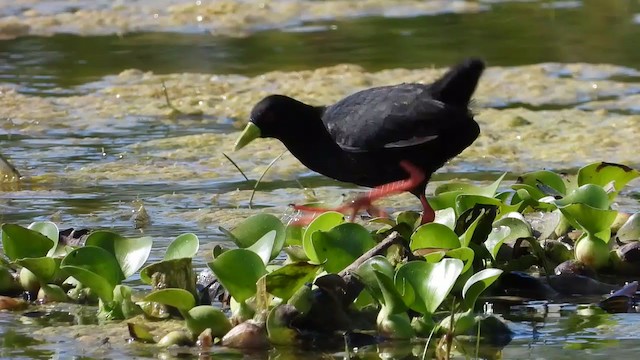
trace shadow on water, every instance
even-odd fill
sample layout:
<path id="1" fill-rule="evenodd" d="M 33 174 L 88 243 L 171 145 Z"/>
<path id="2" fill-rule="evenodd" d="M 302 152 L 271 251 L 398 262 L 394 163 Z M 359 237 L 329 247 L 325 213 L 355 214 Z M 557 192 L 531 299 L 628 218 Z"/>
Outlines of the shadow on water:
<path id="1" fill-rule="evenodd" d="M 21 92 L 63 96 L 82 91 L 72 87 L 131 68 L 160 73 L 198 72 L 203 73 L 231 73 L 254 75 L 274 70 L 299 70 L 344 63 L 360 64 L 371 71 L 399 67 L 447 66 L 470 54 L 482 56 L 492 65 L 517 65 L 544 62 L 574 62 L 607 63 L 630 66 L 640 64 L 640 48 L 636 45 L 640 34 L 640 25 L 633 21 L 634 14 L 640 12 L 640 3 L 628 0 L 611 2 L 588 0 L 576 7 L 553 8 L 539 2 L 494 4 L 490 11 L 473 14 L 452 14 L 411 18 L 393 18 L 371 17 L 352 20 L 305 24 L 299 27 L 259 32 L 243 38 L 233 38 L 194 33 L 141 33 L 122 36 L 103 36 L 83 37 L 72 35 L 58 35 L 51 37 L 26 37 L 0 43 L 0 81 L 17 84 Z"/>

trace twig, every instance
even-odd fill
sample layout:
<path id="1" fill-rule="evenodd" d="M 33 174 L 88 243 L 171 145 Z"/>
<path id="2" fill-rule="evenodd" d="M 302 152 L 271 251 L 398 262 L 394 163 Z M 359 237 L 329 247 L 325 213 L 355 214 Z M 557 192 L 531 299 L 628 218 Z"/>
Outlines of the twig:
<path id="1" fill-rule="evenodd" d="M 176 108 L 172 103 L 169 97 L 167 88 L 165 83 L 164 80 L 161 80 L 162 88 L 163 92 L 166 102 L 167 106 L 179 114 L 183 114 L 185 113 L 181 111 Z"/>
<path id="2" fill-rule="evenodd" d="M 239 172 L 244 178 L 246 181 L 250 181 L 241 168 L 237 165 L 235 161 L 230 158 L 227 154 L 223 152 L 222 154 Z"/>
<path id="3" fill-rule="evenodd" d="M 285 150 L 278 156 L 271 161 L 271 162 L 263 172 L 259 178 L 254 186 L 252 193 L 249 200 L 249 209 L 253 208 L 252 207 L 253 199 L 256 192 L 257 188 L 261 182 L 261 181 L 268 171 L 288 150 Z"/>

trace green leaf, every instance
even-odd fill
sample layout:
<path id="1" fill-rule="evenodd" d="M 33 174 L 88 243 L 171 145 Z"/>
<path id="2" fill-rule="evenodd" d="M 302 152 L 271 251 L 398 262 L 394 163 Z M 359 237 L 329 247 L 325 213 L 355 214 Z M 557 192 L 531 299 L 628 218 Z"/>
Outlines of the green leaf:
<path id="1" fill-rule="evenodd" d="M 269 260 L 274 259 L 280 252 L 286 240 L 286 232 L 284 224 L 278 218 L 273 215 L 264 213 L 260 213 L 251 216 L 239 224 L 232 230 L 228 233 L 232 235 L 232 239 L 239 248 L 249 248 L 268 233 L 275 230 L 276 234 L 273 243 Z"/>
<path id="2" fill-rule="evenodd" d="M 189 309 L 188 314 L 185 319 L 187 327 L 194 337 L 200 334 L 207 329 L 211 329 L 211 336 L 220 338 L 224 336 L 232 327 L 231 323 L 225 314 L 219 309 L 210 305 L 201 305 Z"/>
<path id="3" fill-rule="evenodd" d="M 174 239 L 168 247 L 165 253 L 164 260 L 169 260 L 183 258 L 193 258 L 197 253 L 199 249 L 199 240 L 196 234 L 190 233 L 186 233 L 180 235 Z"/>
<path id="4" fill-rule="evenodd" d="M 462 272 L 464 265 L 462 261 L 458 259 L 444 259 L 436 263 L 428 263 L 420 261 L 411 261 L 401 266 L 398 270 L 394 280 L 395 284 L 397 288 L 403 296 L 404 301 L 408 304 L 410 308 L 424 315 L 433 314 L 441 304 L 443 300 L 447 297 L 458 277 Z M 404 297 L 406 286 L 411 286 L 413 296 Z"/>
<path id="5" fill-rule="evenodd" d="M 225 252 L 208 264 L 224 288 L 228 290 L 231 295 L 237 302 L 242 303 L 255 294 L 257 290 L 257 283 L 258 279 L 267 273 L 265 265 L 260 257 L 252 251 L 245 249 L 234 249 Z"/>
<path id="6" fill-rule="evenodd" d="M 532 232 L 528 224 L 519 218 L 509 217 L 505 217 L 495 222 L 494 222 L 492 230 L 484 244 L 491 254 L 494 259 L 495 259 L 503 243 L 512 241 L 518 239 L 532 236 Z"/>
<path id="7" fill-rule="evenodd" d="M 46 236 L 37 231 L 25 228 L 19 225 L 13 224 L 2 224 L 2 239 L 3 249 L 8 258 L 13 261 L 24 258 L 37 258 L 46 256 L 48 252 L 52 249 L 54 242 Z"/>
<path id="8" fill-rule="evenodd" d="M 134 323 L 128 322 L 127 324 L 130 337 L 135 340 L 140 342 L 147 343 L 155 343 L 154 337 L 151 333 L 149 328 L 144 324 Z"/>
<path id="9" fill-rule="evenodd" d="M 303 232 L 303 227 L 301 226 L 287 226 L 285 230 L 286 235 L 285 236 L 285 244 L 289 246 L 302 246 Z"/>
<path id="10" fill-rule="evenodd" d="M 392 278 L 386 275 L 386 271 L 378 269 L 376 264 L 373 264 L 373 273 L 378 283 L 383 301 L 383 306 L 385 309 L 387 315 L 398 314 L 406 311 L 407 307 L 402 297 L 395 286 Z"/>
<path id="11" fill-rule="evenodd" d="M 501 201 L 492 197 L 489 197 L 477 195 L 473 195 L 461 194 L 456 198 L 455 207 L 457 214 L 462 214 L 466 211 L 472 208 L 478 204 L 489 205 L 493 205 L 499 208 L 504 205 Z"/>
<path id="12" fill-rule="evenodd" d="M 185 274 L 191 273 L 192 263 L 192 258 L 189 257 L 185 258 L 181 258 L 169 260 L 165 260 L 150 264 L 142 269 L 140 272 L 140 278 L 143 283 L 150 285 L 153 283 L 152 277 L 154 273 L 170 274 L 174 275 L 178 278 L 184 280 L 189 277 Z M 164 280 L 168 282 L 168 279 Z"/>
<path id="13" fill-rule="evenodd" d="M 168 288 L 154 291 L 143 298 L 143 301 L 150 302 L 155 302 L 174 307 L 184 311 L 187 311 L 196 306 L 196 301 L 193 295 L 187 290 L 176 288 Z"/>
<path id="14" fill-rule="evenodd" d="M 455 199 L 464 192 L 460 191 L 447 191 L 449 192 L 444 192 L 436 195 L 427 197 L 430 205 L 435 211 L 437 211 L 449 208 L 455 208 Z"/>
<path id="15" fill-rule="evenodd" d="M 497 191 L 502 181 L 506 175 L 506 173 L 504 173 L 495 181 L 491 184 L 486 186 L 480 186 L 467 183 L 446 183 L 441 185 L 437 187 L 434 193 L 437 195 L 448 192 L 455 191 L 459 191 L 465 194 L 474 195 L 479 195 L 489 197 L 493 197 Z"/>
<path id="16" fill-rule="evenodd" d="M 418 225 L 421 218 L 421 214 L 415 211 L 403 211 L 398 214 L 396 218 L 396 224 L 402 223 L 406 223 L 408 225 L 413 229 Z"/>
<path id="17" fill-rule="evenodd" d="M 26 258 L 20 259 L 16 261 L 17 264 L 26 268 L 32 272 L 38 279 L 42 283 L 50 283 L 54 279 L 56 275 L 59 270 L 61 259 L 57 258 L 45 257 L 41 257 L 37 258 Z"/>
<path id="18" fill-rule="evenodd" d="M 249 247 L 245 248 L 256 253 L 262 260 L 265 265 L 268 264 L 271 259 L 272 251 L 274 247 L 274 243 L 277 237 L 277 233 L 275 229 L 265 233 L 265 234 L 253 244 Z"/>
<path id="19" fill-rule="evenodd" d="M 463 288 L 462 293 L 464 300 L 464 304 L 465 308 L 470 310 L 474 308 L 475 304 L 479 295 L 498 279 L 502 272 L 500 269 L 489 268 L 481 271 L 475 274 L 468 279 Z"/>
<path id="20" fill-rule="evenodd" d="M 578 185 L 592 184 L 604 187 L 613 182 L 615 192 L 619 192 L 628 182 L 640 176 L 640 173 L 636 170 L 624 165 L 604 162 L 599 162 L 584 166 L 578 171 L 577 178 Z"/>
<path id="21" fill-rule="evenodd" d="M 549 195 L 555 195 L 545 192 L 545 187 L 549 187 L 559 194 L 566 194 L 566 186 L 561 176 L 554 172 L 546 170 L 541 170 L 522 174 L 517 180 L 517 184 L 525 184 L 533 188 L 538 192 L 540 196 L 535 198 L 536 200 Z"/>
<path id="22" fill-rule="evenodd" d="M 460 238 L 461 246 L 468 247 L 470 243 L 478 244 L 482 244 L 486 239 L 491 231 L 497 212 L 497 207 L 493 205 L 476 204 L 474 207 L 464 212 L 457 220 L 456 226 L 455 230 L 456 234 L 460 234 Z"/>
<path id="23" fill-rule="evenodd" d="M 434 222 L 447 226 L 451 229 L 455 229 L 456 217 L 455 209 L 451 207 L 442 209 L 435 212 L 435 217 Z"/>
<path id="24" fill-rule="evenodd" d="M 376 243 L 367 229 L 360 225 L 355 223 L 344 223 L 334 227 L 328 231 L 317 231 L 312 234 L 312 244 L 319 261 L 322 262 L 325 270 L 330 273 L 337 273 L 342 270 L 367 251 L 375 246 Z"/>
<path id="25" fill-rule="evenodd" d="M 59 239 L 59 230 L 55 223 L 48 221 L 44 221 L 40 222 L 32 222 L 27 228 L 39 232 L 52 240 L 53 244 L 51 248 L 47 254 L 47 256 L 53 256 L 56 251 Z"/>
<path id="26" fill-rule="evenodd" d="M 283 266 L 278 269 L 271 272 L 266 275 L 266 286 L 267 292 L 286 301 L 303 285 L 313 280 L 318 272 L 319 266 L 303 262 L 299 262 L 295 263 L 291 263 Z"/>
<path id="27" fill-rule="evenodd" d="M 105 302 L 111 302 L 113 299 L 113 289 L 125 278 L 115 257 L 109 252 L 100 247 L 90 246 L 85 246 L 72 251 L 62 260 L 60 268 L 81 282 L 83 286 L 88 287 L 100 297 Z"/>
<path id="28" fill-rule="evenodd" d="M 132 275 L 142 267 L 148 258 L 152 247 L 152 241 L 151 237 L 132 238 L 127 238 L 123 237 L 118 234 L 108 231 L 95 231 L 88 236 L 86 240 L 85 246 L 93 246 L 101 248 L 111 253 L 115 258 L 119 264 L 121 270 L 126 278 Z"/>
<path id="29" fill-rule="evenodd" d="M 587 184 L 579 187 L 563 198 L 554 202 L 559 207 L 564 207 L 573 204 L 584 204 L 594 208 L 605 210 L 609 209 L 609 198 L 605 190 L 600 186 L 591 184 Z"/>
<path id="30" fill-rule="evenodd" d="M 471 248 L 467 247 L 459 247 L 461 248 L 452 249 L 446 252 L 445 256 L 461 260 L 464 264 L 462 271 L 462 273 L 466 273 L 471 267 L 475 256 L 475 252 Z"/>
<path id="31" fill-rule="evenodd" d="M 474 233 L 478 225 L 484 216 L 484 214 L 482 214 L 476 218 L 467 229 L 459 238 L 459 241 L 462 247 L 468 247 L 470 243 L 471 243 L 474 236 Z"/>
<path id="32" fill-rule="evenodd" d="M 322 214 L 313 220 L 308 226 L 303 235 L 303 248 L 307 256 L 312 262 L 321 263 L 316 253 L 312 241 L 312 234 L 317 231 L 327 231 L 345 222 L 344 215 L 337 212 L 330 211 Z"/>
<path id="33" fill-rule="evenodd" d="M 374 273 L 374 269 L 376 269 L 390 278 L 394 278 L 394 268 L 386 257 L 379 255 L 367 260 L 356 270 L 355 275 L 358 279 L 366 288 L 378 303 L 383 304 L 384 300 L 378 281 Z"/>
<path id="34" fill-rule="evenodd" d="M 560 208 L 560 210 L 569 222 L 573 226 L 577 229 L 582 229 L 589 233 L 594 234 L 609 230 L 616 218 L 618 212 L 614 210 L 598 209 L 585 204 L 577 203 Z M 605 240 L 605 242 L 609 241 L 608 236 Z"/>
<path id="35" fill-rule="evenodd" d="M 429 223 L 419 226 L 410 238 L 410 248 L 413 252 L 418 249 L 431 248 L 438 248 L 451 249 L 460 247 L 460 241 L 454 231 L 445 225 L 437 223 Z"/>

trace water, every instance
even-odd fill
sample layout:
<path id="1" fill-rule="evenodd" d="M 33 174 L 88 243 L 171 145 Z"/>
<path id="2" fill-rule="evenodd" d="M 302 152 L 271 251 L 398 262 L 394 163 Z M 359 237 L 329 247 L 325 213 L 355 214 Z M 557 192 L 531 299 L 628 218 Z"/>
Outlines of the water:
<path id="1" fill-rule="evenodd" d="M 67 98 L 100 89 L 105 77 L 133 68 L 160 74 L 190 73 L 256 75 L 271 71 L 297 71 L 345 63 L 357 64 L 369 71 L 397 68 L 445 67 L 469 55 L 484 57 L 491 66 L 512 66 L 548 62 L 575 63 L 602 63 L 639 68 L 640 3 L 636 1 L 590 1 L 563 2 L 520 2 L 492 4 L 490 10 L 478 13 L 394 18 L 368 17 L 297 24 L 278 29 L 256 32 L 244 37 L 214 36 L 195 31 L 175 32 L 148 32 L 86 37 L 70 34 L 59 34 L 49 37 L 30 36 L 0 41 L 0 88 L 10 88 L 33 98 Z M 143 231 L 156 239 L 151 260 L 160 259 L 170 240 L 182 232 L 197 232 L 205 249 L 225 240 L 217 228 L 223 221 L 215 216 L 240 207 L 242 216 L 253 213 L 245 207 L 253 183 L 244 182 L 238 174 L 204 179 L 179 178 L 169 181 L 130 177 L 97 180 L 63 179 L 62 174 L 89 166 L 134 158 L 131 163 L 145 163 L 145 153 L 131 154 L 131 146 L 165 138 L 213 133 L 227 134 L 237 130 L 231 122 L 219 121 L 219 114 L 183 115 L 172 118 L 130 115 L 125 119 L 93 127 L 57 126 L 34 132 L 12 131 L 11 118 L 21 115 L 2 113 L 0 120 L 0 151 L 11 158 L 24 174 L 48 177 L 46 181 L 28 181 L 20 185 L 20 189 L 0 187 L 0 222 L 28 223 L 37 220 L 54 219 L 65 227 L 109 228 L 128 236 L 141 236 L 141 231 L 132 228 L 133 201 L 140 198 L 151 213 L 153 224 Z M 569 320 L 549 320 L 543 329 L 521 324 L 521 332 L 505 353 L 505 358 L 559 358 L 565 340 L 593 348 L 590 352 L 594 358 L 603 353 L 625 355 L 631 349 L 637 350 L 639 335 L 625 331 L 638 321 L 626 316 L 613 319 L 612 333 L 600 333 L 591 328 L 584 334 L 562 332 L 562 325 Z M 58 351 L 37 344 L 13 324 L 11 318 L 1 318 L 3 357 L 49 358 Z M 267 181 L 263 189 L 267 192 L 257 200 L 258 207 L 285 206 L 288 202 L 288 192 L 299 187 L 294 178 Z M 479 181 L 495 179 L 500 172 L 493 167 L 475 164 L 458 171 L 445 172 L 434 178 L 441 181 L 458 177 Z M 334 194 L 351 191 L 355 188 L 306 171 L 301 178 L 305 186 Z M 178 161 L 187 168 L 199 168 L 199 158 Z M 637 75 L 619 76 L 620 82 L 635 83 L 640 81 Z M 638 201 L 627 195 L 624 204 L 630 209 L 638 208 Z M 156 165 L 170 167 L 174 160 L 169 159 Z M 628 195 L 638 194 L 637 186 L 632 186 Z M 204 267 L 204 258 L 200 257 L 195 265 Z M 555 106 L 571 110 L 575 104 Z M 217 167 L 229 167 L 229 163 L 219 163 Z"/>

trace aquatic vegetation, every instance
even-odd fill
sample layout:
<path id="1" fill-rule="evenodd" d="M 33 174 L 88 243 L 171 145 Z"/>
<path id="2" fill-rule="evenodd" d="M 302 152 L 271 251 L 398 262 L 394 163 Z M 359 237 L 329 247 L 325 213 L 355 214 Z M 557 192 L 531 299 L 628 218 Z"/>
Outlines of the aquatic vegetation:
<path id="1" fill-rule="evenodd" d="M 542 299 L 564 292 L 607 293 L 616 287 L 587 277 L 590 273 L 639 274 L 640 264 L 636 260 L 639 247 L 638 214 L 623 214 L 611 208 L 616 196 L 628 182 L 640 176 L 639 172 L 618 164 L 596 163 L 581 168 L 575 177 L 544 170 L 524 174 L 508 189 L 502 189 L 503 175 L 488 187 L 453 182 L 439 187 L 429 200 L 436 211 L 435 221 L 422 225 L 419 212 L 403 211 L 389 218 L 377 218 L 349 223 L 341 212 L 326 211 L 304 226 L 295 222 L 287 225 L 276 216 L 264 213 L 252 215 L 230 230 L 220 228 L 237 248 L 215 247 L 207 264 L 214 280 L 197 284 L 192 262 L 199 249 L 199 239 L 194 233 L 181 234 L 169 246 L 162 260 L 146 265 L 153 240 L 148 237 L 133 239 L 102 230 L 91 232 L 79 247 L 60 240 L 60 230 L 52 222 L 36 222 L 25 228 L 15 224 L 2 224 L 3 262 L 0 272 L 1 295 L 38 294 L 40 301 L 98 303 L 98 317 L 104 321 L 129 319 L 138 314 L 157 319 L 182 317 L 186 331 L 168 332 L 159 340 L 139 321 L 128 323 L 132 339 L 161 346 L 198 344 L 248 348 L 288 345 L 305 346 L 323 339 L 329 347 L 344 343 L 346 334 L 363 336 L 368 345 L 383 339 L 395 341 L 435 337 L 441 340 L 428 342 L 436 353 L 449 350 L 458 337 L 474 337 L 480 346 L 504 346 L 511 337 L 511 329 L 496 315 L 477 313 L 483 294 L 498 295 L 524 288 Z M 632 283 L 596 306 L 607 311 L 626 311 L 637 283 Z M 137 297 L 124 282 L 136 274 L 153 290 Z M 541 277 L 526 276 L 514 271 L 530 271 L 536 265 Z M 367 336 L 372 331 L 380 338 Z M 229 296 L 219 298 L 220 291 Z"/>

